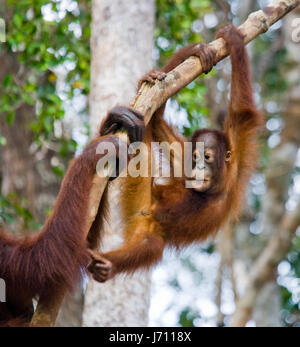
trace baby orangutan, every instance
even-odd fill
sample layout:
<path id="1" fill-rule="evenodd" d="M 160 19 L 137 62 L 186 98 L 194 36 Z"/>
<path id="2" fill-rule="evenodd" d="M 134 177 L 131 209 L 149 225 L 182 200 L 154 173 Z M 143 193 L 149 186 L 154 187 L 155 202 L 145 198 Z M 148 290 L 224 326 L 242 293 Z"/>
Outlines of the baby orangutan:
<path id="1" fill-rule="evenodd" d="M 232 64 L 231 95 L 227 116 L 224 122 L 224 130 L 204 129 L 196 130 L 191 138 L 193 149 L 193 173 L 200 169 L 203 179 L 195 181 L 193 177 L 171 177 L 166 184 L 156 184 L 153 179 L 146 177 L 124 177 L 121 207 L 126 224 L 124 232 L 125 240 L 123 247 L 102 254 L 90 249 L 92 260 L 89 269 L 94 279 L 100 282 L 104 282 L 119 273 L 131 273 L 140 268 L 146 269 L 160 261 L 165 247 L 170 246 L 178 249 L 197 241 L 203 241 L 210 235 L 214 235 L 230 217 L 237 217 L 242 205 L 245 189 L 251 174 L 256 167 L 257 153 L 256 137 L 257 130 L 263 123 L 263 117 L 257 110 L 254 103 L 249 62 L 242 35 L 237 28 L 230 24 L 219 31 L 216 37 L 225 39 L 230 55 Z M 151 71 L 143 80 L 152 83 L 156 78 L 164 79 L 166 74 L 191 55 L 199 56 L 205 72 L 209 72 L 215 63 L 215 52 L 207 45 L 197 44 L 181 49 L 161 71 Z M 149 145 L 151 142 L 178 141 L 183 148 L 185 140 L 174 131 L 163 119 L 164 105 L 156 113 L 147 127 L 143 142 Z M 128 108 L 112 119 L 107 119 L 106 129 L 119 127 L 123 117 L 123 113 L 135 123 L 137 115 L 135 111 Z M 197 142 L 204 142 L 204 154 L 200 153 L 195 146 Z M 186 188 L 185 182 L 191 180 L 192 189 Z M 103 135 L 110 131 L 102 130 Z"/>

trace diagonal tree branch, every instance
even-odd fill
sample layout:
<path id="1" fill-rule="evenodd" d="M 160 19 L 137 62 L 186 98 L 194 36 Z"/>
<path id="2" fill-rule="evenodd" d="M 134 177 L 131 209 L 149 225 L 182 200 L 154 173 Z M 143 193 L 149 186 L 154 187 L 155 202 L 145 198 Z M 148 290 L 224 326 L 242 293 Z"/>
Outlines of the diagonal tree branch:
<path id="1" fill-rule="evenodd" d="M 146 83 L 143 84 L 136 97 L 131 104 L 132 107 L 145 115 L 145 123 L 148 124 L 152 116 L 157 109 L 173 95 L 178 92 L 202 73 L 202 68 L 199 57 L 191 57 L 184 62 L 169 73 L 163 81 L 157 81 L 154 85 L 150 86 Z M 275 0 L 262 10 L 252 13 L 244 23 L 239 28 L 245 36 L 245 43 L 248 43 L 260 34 L 266 32 L 270 26 L 294 9 L 300 5 L 300 0 Z M 65 291 L 58 287 L 58 294 L 56 302 L 51 303 L 50 307 L 40 300 L 35 314 L 32 321 L 33 325 L 53 326 L 55 322 L 63 297 L 60 293 Z M 104 191 L 106 187 L 107 180 L 95 176 L 94 185 L 90 193 L 90 201 L 91 211 L 97 211 Z M 228 55 L 224 39 L 219 39 L 209 43 L 216 51 L 216 61 L 220 61 Z M 87 234 L 94 220 L 94 212 L 88 218 L 86 229 Z"/>
<path id="2" fill-rule="evenodd" d="M 144 83 L 131 105 L 136 110 L 144 114 L 146 124 L 148 124 L 152 116 L 157 109 L 172 96 L 191 82 L 203 72 L 199 57 L 191 57 L 171 71 L 163 81 L 158 81 L 151 87 L 148 83 Z M 245 36 L 244 42 L 247 44 L 259 35 L 267 31 L 269 27 L 295 8 L 300 5 L 300 0 L 275 0 L 266 7 L 249 15 L 248 19 L 238 28 Z M 218 39 L 208 44 L 216 50 L 216 60 L 217 62 L 225 58 L 228 54 L 224 39 Z"/>
<path id="3" fill-rule="evenodd" d="M 283 217 L 282 222 L 278 230 L 274 233 L 266 247 L 254 264 L 249 275 L 247 284 L 243 295 L 240 299 L 237 304 L 236 310 L 231 320 L 230 326 L 244 326 L 249 320 L 260 289 L 271 279 L 273 278 L 275 271 L 279 263 L 285 256 L 289 249 L 294 236 L 297 229 L 300 224 L 300 203 L 297 208 L 291 213 L 287 214 Z"/>

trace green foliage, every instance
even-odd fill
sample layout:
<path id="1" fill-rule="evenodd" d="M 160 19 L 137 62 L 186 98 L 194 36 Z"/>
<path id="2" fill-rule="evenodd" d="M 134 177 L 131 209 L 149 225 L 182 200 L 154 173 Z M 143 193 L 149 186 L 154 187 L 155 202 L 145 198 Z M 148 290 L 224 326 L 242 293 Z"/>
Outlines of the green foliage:
<path id="1" fill-rule="evenodd" d="M 197 313 L 193 312 L 192 308 L 185 308 L 180 314 L 179 320 L 179 324 L 183 327 L 194 327 L 194 320 L 200 316 Z"/>
<path id="2" fill-rule="evenodd" d="M 206 88 L 201 79 L 192 82 L 188 87 L 184 89 L 178 94 L 177 99 L 181 107 L 188 111 L 188 118 L 190 125 L 189 127 L 184 129 L 184 135 L 189 136 L 197 129 L 204 127 L 203 118 L 209 115 L 209 111 L 205 104 Z"/>
<path id="3" fill-rule="evenodd" d="M 76 141 L 64 134 L 56 136 L 54 131 L 56 122 L 60 122 L 65 114 L 65 101 L 71 102 L 74 95 L 88 95 L 90 87 L 89 83 L 90 67 L 90 49 L 89 45 L 91 13 L 91 0 L 73 0 L 71 8 L 63 9 L 60 0 L 17 0 L 6 0 L 6 42 L 1 44 L 1 52 L 5 51 L 10 55 L 12 63 L 17 66 L 18 73 L 13 75 L 9 71 L 0 83 L 0 113 L 10 126 L 16 122 L 16 111 L 22 105 L 34 106 L 36 113 L 31 116 L 28 126 L 37 145 L 41 147 L 46 143 L 55 145 L 57 155 L 63 160 L 73 154 L 77 147 Z M 164 65 L 169 57 L 180 47 L 203 40 L 200 32 L 194 29 L 194 25 L 208 13 L 215 12 L 211 7 L 216 3 L 209 0 L 157 0 L 155 39 L 159 67 Z M 206 103 L 207 90 L 201 77 L 182 90 L 175 98 L 179 107 L 187 112 L 190 126 L 184 129 L 184 133 L 187 137 L 196 128 L 203 126 L 209 114 Z M 285 76 L 286 66 L 285 61 L 286 51 L 280 48 L 270 59 L 259 81 L 262 88 L 262 103 L 271 100 L 278 101 L 287 87 Z M 39 227 L 34 221 L 26 200 L 12 194 L 7 197 L 0 196 L 0 221 L 11 225 L 17 220 L 22 219 L 24 229 L 31 229 Z M 274 31 L 258 37 L 254 42 L 252 51 L 254 62 L 253 67 L 259 69 L 264 58 L 265 58 L 278 34 Z M 287 287 L 281 287 L 283 314 L 283 318 L 287 325 L 292 325 L 292 316 L 299 313 L 299 304 Z M 293 247 L 286 260 L 291 264 L 291 275 L 295 278 L 300 278 L 300 237 L 295 240 Z M 192 307 L 185 307 L 178 319 L 180 326 L 195 326 L 195 318 L 201 318 Z M 203 275 L 189 257 L 181 258 L 181 265 L 193 274 L 193 281 L 198 287 L 203 280 Z M 266 142 L 268 136 L 265 136 L 261 160 L 262 170 L 269 166 L 270 149 Z M 57 94 L 58 70 L 64 68 L 64 87 Z M 260 211 L 262 197 L 255 195 L 253 201 L 255 212 Z M 63 167 L 57 164 L 51 168 L 59 178 L 64 175 Z M 177 276 L 168 283 L 177 290 L 182 290 Z M 214 244 L 210 243 L 200 252 L 214 253 Z M 6 145 L 6 138 L 0 134 L 0 147 Z M 208 76 L 213 76 L 213 72 Z"/>
<path id="4" fill-rule="evenodd" d="M 201 35 L 204 31 L 198 33 L 193 31 L 193 24 L 207 13 L 215 12 L 219 5 L 214 2 L 208 1 L 166 0 L 157 0 L 157 23 L 155 33 L 155 40 L 159 58 L 158 65 L 163 66 L 175 50 L 192 42 L 202 41 Z M 251 45 L 253 75 L 261 88 L 259 92 L 261 98 L 259 107 L 265 106 L 269 100 L 280 106 L 281 102 L 287 91 L 286 71 L 288 71 L 286 48 L 278 46 L 280 30 L 272 30 L 267 33 L 256 38 Z M 206 117 L 210 115 L 205 102 L 207 91 L 202 76 L 180 92 L 175 98 L 178 103 L 178 107 L 185 110 L 188 114 L 190 126 L 183 131 L 186 136 L 190 135 L 195 129 L 205 125 Z M 293 325 L 294 320 L 299 318 L 300 301 L 287 287 L 281 287 L 283 308 L 282 315 L 286 325 Z M 291 266 L 291 275 L 295 280 L 300 278 L 300 242 L 298 237 L 287 259 Z M 274 133 L 264 132 L 261 139 L 262 146 L 260 164 L 261 172 L 264 173 L 269 166 L 270 156 L 272 149 L 268 144 L 268 137 Z M 191 307 L 186 307 L 181 313 L 178 323 L 183 326 L 193 326 L 196 316 Z M 254 213 L 261 213 L 263 195 L 252 193 L 251 200 Z M 193 272 L 193 280 L 197 277 L 199 273 L 189 258 L 183 258 L 180 263 L 188 269 Z M 176 277 L 169 283 L 179 291 L 182 290 L 180 282 Z M 208 246 L 207 253 L 214 252 L 213 243 Z M 280 112 L 270 116 L 281 118 Z M 252 235 L 250 239 L 258 238 L 258 235 Z M 217 77 L 211 72 L 209 76 Z M 231 19 L 235 15 L 230 13 Z M 220 21 L 225 21 L 220 16 Z M 213 12 L 211 6 L 215 6 Z M 201 273 L 199 277 L 201 282 Z"/>
<path id="5" fill-rule="evenodd" d="M 63 178 L 64 174 L 64 171 L 61 167 L 57 166 L 53 166 L 52 169 L 55 175 L 61 178 Z"/>
<path id="6" fill-rule="evenodd" d="M 261 84 L 263 88 L 263 93 L 265 98 L 270 98 L 274 97 L 276 98 L 282 94 L 286 90 L 287 86 L 285 77 L 285 73 L 286 49 L 283 47 L 276 51 L 272 58 L 267 61 L 267 65 L 265 70 L 261 76 Z M 253 57 L 255 64 L 252 66 L 260 66 L 262 56 L 266 54 L 269 50 L 272 44 L 276 38 L 273 34 L 267 33 L 266 35 L 261 35 L 253 42 L 254 50 L 254 57 Z"/>
<path id="7" fill-rule="evenodd" d="M 291 269 L 288 275 L 294 282 L 293 291 L 290 290 L 290 288 L 283 286 L 280 287 L 281 293 L 282 306 L 283 310 L 282 313 L 282 317 L 283 323 L 287 326 L 300 326 L 300 319 L 299 315 L 300 307 L 300 295 L 299 297 L 300 289 L 300 237 L 298 236 L 294 239 L 292 247 L 289 253 L 286 258 L 286 262 L 287 260 L 291 266 Z"/>
<path id="8" fill-rule="evenodd" d="M 17 218 L 22 221 L 22 230 L 31 230 L 40 228 L 41 226 L 35 222 L 32 215 L 27 207 L 27 202 L 25 198 L 21 199 L 15 194 L 11 193 L 8 197 L 4 197 L 0 195 L 0 222 L 4 222 L 8 224 L 14 224 Z"/>
<path id="9" fill-rule="evenodd" d="M 0 136 L 0 146 L 5 146 L 6 144 L 6 138 L 2 136 Z"/>
<path id="10" fill-rule="evenodd" d="M 10 126 L 19 120 L 16 118 L 19 107 L 28 105 L 32 107 L 32 112 L 26 115 L 28 119 L 28 127 L 37 146 L 41 147 L 47 145 L 51 148 L 57 149 L 57 156 L 61 157 L 62 161 L 73 155 L 77 147 L 76 141 L 63 133 L 55 133 L 55 122 L 61 122 L 65 114 L 65 101 L 71 102 L 75 95 L 88 95 L 89 91 L 90 57 L 90 49 L 89 45 L 91 13 L 90 9 L 91 1 L 73 0 L 65 7 L 62 1 L 40 0 L 31 1 L 25 0 L 6 0 L 3 14 L 5 19 L 6 27 L 6 42 L 1 43 L 1 53 L 8 54 L 13 73 L 9 70 L 0 83 L 0 114 Z M 21 197 L 14 197 L 13 202 L 1 196 L 1 220 L 9 224 L 16 218 L 23 218 L 25 226 L 33 223 L 32 217 L 26 208 L 26 204 Z M 64 166 L 55 166 L 51 168 L 58 177 L 62 177 L 64 173 Z M 6 146 L 6 138 L 0 134 L 0 146 Z M 58 77 L 60 77 L 59 84 L 59 94 L 57 87 Z"/>
<path id="11" fill-rule="evenodd" d="M 264 102 L 273 101 L 279 106 L 286 96 L 288 88 L 286 74 L 288 67 L 287 51 L 284 47 L 276 48 L 269 58 L 268 53 L 272 49 L 272 45 L 279 39 L 278 35 L 283 35 L 279 32 L 272 31 L 260 36 L 253 42 L 254 61 L 253 68 L 259 68 L 262 61 L 265 65 L 265 69 L 260 72 L 260 83 L 262 90 L 261 95 Z M 285 325 L 290 326 L 294 326 L 299 325 L 299 320 L 300 298 L 295 293 L 299 292 L 300 284 L 299 279 L 300 277 L 300 238 L 296 236 L 292 248 L 286 258 L 286 260 L 291 266 L 291 270 L 288 276 L 291 280 L 299 282 L 295 288 L 280 286 L 282 306 L 282 320 Z M 262 171 L 266 170 L 269 166 L 270 156 L 272 150 L 267 143 L 267 136 L 265 136 L 261 153 L 261 167 Z M 258 204 L 256 207 L 256 212 L 259 212 L 261 203 L 260 198 L 256 196 Z M 281 118 L 281 113 L 275 115 L 276 118 Z M 267 65 L 264 60 L 264 59 L 267 59 Z M 267 110 L 265 115 L 268 115 Z M 271 116 L 274 117 L 273 113 Z"/>
<path id="12" fill-rule="evenodd" d="M 200 34 L 192 30 L 193 24 L 207 13 L 211 12 L 211 1 L 185 0 L 156 0 L 157 9 L 156 16 L 155 42 L 159 55 L 158 66 L 164 65 L 173 53 L 181 47 L 203 40 Z M 203 125 L 203 118 L 207 116 L 209 111 L 205 106 L 205 101 L 206 89 L 204 85 L 203 76 L 195 81 L 185 88 L 174 98 L 178 101 L 179 107 L 187 111 L 190 124 L 189 128 L 184 128 L 184 135 L 188 136 L 197 128 Z"/>
<path id="13" fill-rule="evenodd" d="M 74 91 L 78 90 L 83 94 L 87 95 L 89 91 L 89 76 L 90 54 L 89 44 L 90 30 L 90 1 L 83 2 L 79 1 L 74 1 L 78 6 L 71 6 L 72 10 L 64 10 L 61 6 L 61 1 L 52 2 L 48 0 L 37 0 L 33 2 L 25 0 L 16 1 L 8 0 L 6 9 L 7 13 L 13 12 L 12 20 L 7 20 L 6 35 L 6 43 L 1 44 L 1 48 L 3 48 L 12 55 L 13 59 L 17 58 L 20 71 L 25 71 L 19 80 L 10 74 L 6 75 L 2 82 L 4 92 L 0 97 L 0 113 L 4 114 L 8 123 L 13 124 L 16 110 L 22 102 L 32 106 L 38 104 L 37 113 L 29 127 L 34 134 L 36 141 L 41 143 L 42 139 L 50 141 L 53 137 L 54 122 L 64 116 L 64 108 L 62 95 L 57 95 L 56 86 L 57 77 L 56 72 L 57 67 L 65 67 L 66 71 L 65 82 L 64 99 L 71 99 L 74 95 Z M 45 19 L 45 15 L 49 16 L 49 12 L 54 19 L 50 21 Z M 74 34 L 75 28 L 82 35 Z"/>
<path id="14" fill-rule="evenodd" d="M 197 20 L 206 13 L 211 11 L 210 1 L 186 0 L 157 0 L 156 3 L 157 8 L 156 17 L 157 24 L 155 32 L 156 44 L 160 51 L 161 58 L 160 63 L 165 63 L 167 58 L 168 58 L 173 54 L 174 50 L 191 43 L 201 41 L 201 36 L 197 33 L 191 30 L 192 23 Z M 159 44 L 160 38 L 164 38 L 168 43 L 167 47 L 161 47 Z"/>
<path id="15" fill-rule="evenodd" d="M 60 156 L 65 157 L 65 158 L 69 157 L 70 153 L 74 153 L 77 147 L 77 144 L 75 140 L 64 138 L 61 139 L 61 144 L 58 154 L 59 152 Z"/>

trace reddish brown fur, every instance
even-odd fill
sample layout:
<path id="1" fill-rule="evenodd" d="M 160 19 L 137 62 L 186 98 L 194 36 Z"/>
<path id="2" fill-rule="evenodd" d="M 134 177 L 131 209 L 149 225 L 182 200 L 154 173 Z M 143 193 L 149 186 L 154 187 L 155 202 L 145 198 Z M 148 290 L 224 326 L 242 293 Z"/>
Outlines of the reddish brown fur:
<path id="1" fill-rule="evenodd" d="M 7 303 L 0 303 L 0 324 L 15 325 L 25 321 L 29 322 L 33 312 L 32 307 L 32 299 L 38 296 L 49 298 L 49 302 L 56 294 L 58 289 L 64 287 L 72 288 L 80 276 L 80 268 L 87 265 L 86 240 L 86 218 L 88 211 L 89 194 L 97 162 L 101 156 L 95 152 L 100 140 L 111 141 L 117 146 L 118 142 L 117 138 L 112 136 L 97 138 L 86 147 L 82 155 L 72 161 L 64 179 L 52 213 L 46 222 L 42 230 L 36 235 L 27 238 L 10 235 L 0 230 L 0 277 L 6 281 Z M 6 323 L 11 319 L 16 319 L 11 323 Z"/>
<path id="2" fill-rule="evenodd" d="M 245 188 L 251 174 L 255 168 L 257 155 L 256 132 L 257 128 L 263 124 L 263 117 L 256 109 L 254 105 L 249 62 L 242 38 L 235 30 L 226 31 L 226 27 L 224 31 L 219 34 L 228 42 L 232 64 L 231 98 L 229 110 L 229 117 L 225 120 L 224 132 L 216 130 L 204 130 L 196 131 L 192 138 L 194 141 L 202 132 L 211 132 L 220 138 L 219 159 L 223 161 L 225 167 L 220 172 L 220 179 L 217 185 L 223 187 L 218 192 L 213 194 L 196 192 L 191 189 L 185 189 L 181 180 L 174 180 L 169 187 L 161 186 L 155 189 L 160 193 L 154 213 L 155 220 L 159 220 L 160 227 L 166 232 L 168 241 L 177 247 L 196 241 L 205 239 L 208 235 L 213 234 L 225 223 L 229 216 L 237 217 L 241 207 Z M 224 163 L 224 152 L 228 149 L 232 151 L 232 160 L 228 163 Z M 181 197 L 178 202 L 174 194 Z"/>
<path id="3" fill-rule="evenodd" d="M 186 189 L 184 185 L 184 179 L 174 178 L 166 185 L 153 185 L 152 178 L 126 178 L 123 187 L 122 205 L 124 218 L 126 222 L 125 231 L 125 236 L 127 240 L 122 248 L 101 255 L 112 263 L 110 271 L 101 273 L 101 267 L 96 268 L 97 260 L 91 269 L 95 278 L 104 281 L 121 272 L 132 272 L 141 267 L 148 268 L 160 260 L 165 246 L 173 246 L 179 248 L 197 241 L 201 241 L 216 233 L 229 217 L 237 217 L 241 208 L 245 187 L 251 174 L 255 168 L 257 156 L 256 131 L 263 123 L 263 117 L 256 109 L 254 105 L 249 62 L 242 35 L 231 25 L 221 30 L 219 34 L 227 43 L 231 58 L 232 66 L 231 97 L 229 108 L 229 114 L 224 123 L 224 131 L 214 130 L 201 130 L 196 132 L 192 138 L 193 142 L 202 134 L 209 132 L 218 138 L 218 148 L 217 153 L 219 164 L 219 178 L 213 182 L 213 187 L 206 192 L 197 192 L 192 189 Z M 152 141 L 163 142 L 180 141 L 183 145 L 185 140 L 174 131 L 163 119 L 164 105 L 157 112 L 152 119 L 147 129 L 144 141 L 149 145 Z M 162 71 L 168 72 L 191 55 L 195 55 L 195 45 L 179 51 Z M 231 162 L 225 161 L 225 154 L 228 149 L 232 152 Z M 205 67 L 208 72 L 210 67 Z"/>

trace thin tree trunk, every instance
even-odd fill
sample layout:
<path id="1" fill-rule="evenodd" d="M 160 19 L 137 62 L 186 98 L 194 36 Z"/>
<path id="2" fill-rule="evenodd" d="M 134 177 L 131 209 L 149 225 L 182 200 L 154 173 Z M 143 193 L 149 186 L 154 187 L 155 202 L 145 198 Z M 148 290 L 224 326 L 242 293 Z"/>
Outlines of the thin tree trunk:
<path id="1" fill-rule="evenodd" d="M 138 79 L 152 67 L 153 38 L 155 5 L 153 0 L 125 1 L 94 0 L 92 7 L 92 30 L 91 47 L 92 55 L 91 78 L 90 115 L 91 132 L 95 134 L 101 121 L 109 109 L 117 104 L 128 104 L 128 101 L 134 97 Z M 146 326 L 148 322 L 148 314 L 150 291 L 150 280 L 151 274 L 147 272 L 138 272 L 132 276 L 124 278 L 120 276 L 104 284 L 100 284 L 92 280 L 88 283 L 84 301 L 83 326 Z M 120 213 L 117 203 L 119 199 L 118 179 L 109 191 L 110 210 L 111 214 L 109 224 L 105 226 L 103 248 L 108 249 L 116 248 L 122 241 Z"/>

